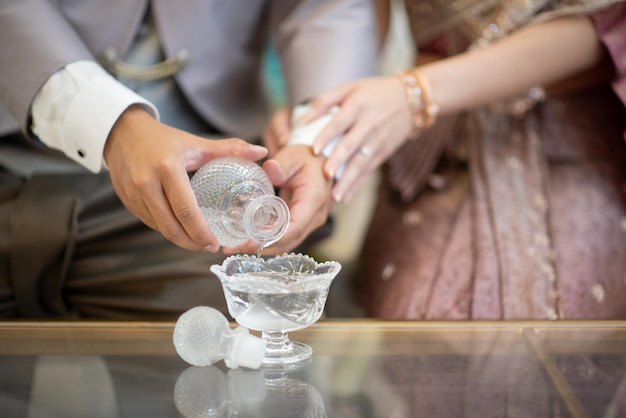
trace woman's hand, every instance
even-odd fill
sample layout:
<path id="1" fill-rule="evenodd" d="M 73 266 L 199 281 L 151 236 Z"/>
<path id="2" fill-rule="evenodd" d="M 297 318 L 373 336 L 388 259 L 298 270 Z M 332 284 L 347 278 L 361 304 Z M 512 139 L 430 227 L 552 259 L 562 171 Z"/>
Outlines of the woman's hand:
<path id="1" fill-rule="evenodd" d="M 403 85 L 395 76 L 362 79 L 348 83 L 315 97 L 311 103 L 311 110 L 305 116 L 305 121 L 311 121 L 325 113 L 334 105 L 339 105 L 340 109 L 317 137 L 313 145 L 314 153 L 321 154 L 324 148 L 333 138 L 343 134 L 343 138 L 338 142 L 324 166 L 324 173 L 329 178 L 333 178 L 341 167 L 346 164 L 345 168 L 332 190 L 332 198 L 336 201 L 348 200 L 353 196 L 369 174 L 373 172 L 401 146 L 410 134 L 412 127 L 411 114 Z"/>

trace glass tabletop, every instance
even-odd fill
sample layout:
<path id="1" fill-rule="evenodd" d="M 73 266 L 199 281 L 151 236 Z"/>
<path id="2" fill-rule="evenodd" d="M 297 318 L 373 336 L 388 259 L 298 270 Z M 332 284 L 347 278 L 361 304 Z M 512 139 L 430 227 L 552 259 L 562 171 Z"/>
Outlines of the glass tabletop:
<path id="1" fill-rule="evenodd" d="M 222 361 L 207 367 L 190 366 L 177 355 L 172 342 L 174 323 L 126 322 L 0 322 L 0 417 L 17 417 L 382 417 L 398 418 L 429 417 L 626 417 L 626 322 L 394 322 L 361 320 L 344 321 L 324 320 L 304 330 L 293 332 L 293 339 L 310 345 L 315 353 L 310 361 L 293 369 L 228 369 Z"/>

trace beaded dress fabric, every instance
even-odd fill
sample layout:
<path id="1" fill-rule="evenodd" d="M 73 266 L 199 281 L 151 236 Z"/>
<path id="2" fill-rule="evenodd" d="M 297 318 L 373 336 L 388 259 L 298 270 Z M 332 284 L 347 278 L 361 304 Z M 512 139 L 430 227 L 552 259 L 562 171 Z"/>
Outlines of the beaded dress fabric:
<path id="1" fill-rule="evenodd" d="M 508 1 L 415 0 L 406 2 L 411 25 L 420 50 L 452 56 L 469 48 L 481 48 L 531 22 L 581 12 L 595 19 L 603 13 L 612 15 L 605 38 L 608 54 L 600 66 L 553 86 L 537 86 L 519 97 L 461 114 L 444 116 L 418 140 L 408 142 L 388 161 L 371 224 L 365 240 L 357 278 L 369 314 L 375 317 L 425 319 L 595 319 L 626 318 L 626 110 L 613 88 L 626 60 L 624 47 L 619 57 L 609 40 L 626 39 L 626 3 L 601 0 L 577 1 L 518 0 Z"/>

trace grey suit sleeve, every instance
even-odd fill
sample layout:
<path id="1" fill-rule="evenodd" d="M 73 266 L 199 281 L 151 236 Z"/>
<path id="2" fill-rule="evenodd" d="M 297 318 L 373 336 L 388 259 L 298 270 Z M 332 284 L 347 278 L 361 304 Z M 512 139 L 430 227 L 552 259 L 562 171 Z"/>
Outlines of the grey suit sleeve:
<path id="1" fill-rule="evenodd" d="M 55 7 L 47 0 L 0 0 L 0 92 L 0 100 L 6 104 L 24 132 L 28 133 L 29 109 L 33 99 L 40 88 L 51 75 L 69 63 L 85 59 L 93 59 L 92 55 L 73 29 Z"/>
<path id="2" fill-rule="evenodd" d="M 279 1 L 271 2 L 270 19 L 271 33 L 281 59 L 290 102 L 294 104 L 348 81 L 359 78 L 375 75 L 377 71 L 377 58 L 376 23 L 372 0 L 303 0 L 299 2 Z"/>

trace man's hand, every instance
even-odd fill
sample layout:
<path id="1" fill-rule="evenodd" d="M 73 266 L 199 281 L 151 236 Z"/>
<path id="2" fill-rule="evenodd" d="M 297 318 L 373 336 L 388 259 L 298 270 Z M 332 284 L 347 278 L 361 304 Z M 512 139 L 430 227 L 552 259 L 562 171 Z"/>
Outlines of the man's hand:
<path id="1" fill-rule="evenodd" d="M 188 173 L 195 171 L 212 159 L 224 156 L 236 156 L 255 161 L 266 156 L 267 150 L 263 147 L 251 145 L 240 139 L 208 140 L 160 123 L 140 106 L 132 106 L 122 114 L 110 132 L 104 151 L 104 157 L 109 169 L 112 182 L 117 194 L 126 207 L 148 226 L 162 233 L 164 237 L 183 248 L 196 251 L 201 250 L 215 252 L 219 249 L 219 245 L 202 214 L 190 185 Z"/>
<path id="2" fill-rule="evenodd" d="M 314 156 L 310 147 L 303 145 L 284 146 L 276 155 L 274 159 L 266 161 L 263 166 L 274 185 L 280 187 L 280 197 L 284 199 L 290 208 L 290 222 L 286 233 L 281 239 L 263 250 L 263 255 L 278 255 L 289 251 L 301 244 L 308 235 L 325 223 L 331 207 L 330 196 L 332 181 L 325 177 L 322 170 L 325 160 L 324 156 Z M 240 252 L 255 253 L 259 245 L 249 241 L 246 245 L 235 248 L 224 248 L 224 253 L 230 254 Z"/>

